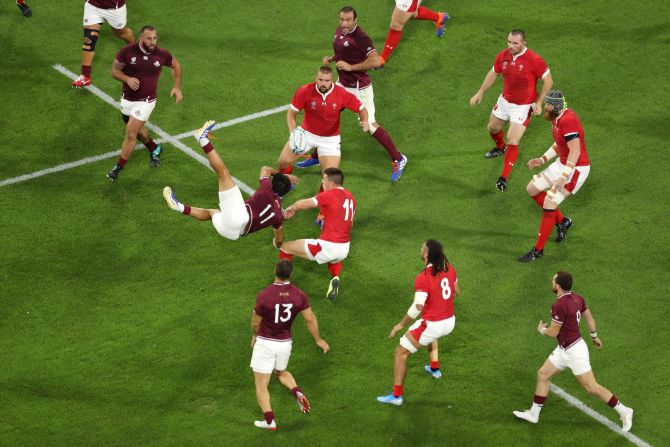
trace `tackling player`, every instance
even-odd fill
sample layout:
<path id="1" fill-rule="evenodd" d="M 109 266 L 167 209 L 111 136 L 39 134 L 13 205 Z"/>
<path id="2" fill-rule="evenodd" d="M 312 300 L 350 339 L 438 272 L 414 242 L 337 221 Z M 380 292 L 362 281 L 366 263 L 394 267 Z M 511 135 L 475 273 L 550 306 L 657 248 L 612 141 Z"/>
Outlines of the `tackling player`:
<path id="1" fill-rule="evenodd" d="M 542 335 L 557 339 L 558 345 L 551 354 L 537 373 L 537 380 L 532 407 L 525 411 L 513 411 L 514 416 L 532 423 L 538 423 L 540 413 L 548 395 L 550 381 L 552 377 L 563 371 L 566 367 L 570 369 L 581 386 L 590 394 L 605 402 L 619 414 L 622 422 L 622 431 L 627 432 L 632 428 L 633 410 L 623 405 L 612 392 L 597 383 L 590 364 L 588 346 L 581 336 L 579 326 L 582 318 L 586 320 L 592 342 L 597 349 L 602 349 L 603 345 L 597 334 L 595 321 L 583 298 L 571 291 L 573 283 L 572 275 L 567 272 L 557 272 L 552 279 L 552 290 L 556 295 L 556 299 L 551 309 L 552 320 L 550 326 L 546 327 L 544 321 L 540 321 L 537 327 L 538 332 Z"/>
<path id="2" fill-rule="evenodd" d="M 331 277 L 326 296 L 332 303 L 338 298 L 340 282 L 339 276 L 342 268 L 342 262 L 348 255 L 351 238 L 350 234 L 356 209 L 356 201 L 351 192 L 343 187 L 344 175 L 340 169 L 332 167 L 324 170 L 322 182 L 322 191 L 314 197 L 297 201 L 284 211 L 284 217 L 289 220 L 299 211 L 318 207 L 323 217 L 323 224 L 319 239 L 303 239 L 284 242 L 280 249 L 280 258 L 291 260 L 293 255 L 314 261 L 321 265 L 327 262 Z"/>
<path id="3" fill-rule="evenodd" d="M 422 0 L 397 0 L 392 14 L 389 32 L 385 44 L 384 49 L 380 57 L 380 65 L 383 66 L 388 60 L 392 53 L 396 48 L 402 36 L 404 26 L 410 19 L 427 20 L 434 22 L 436 29 L 436 37 L 443 37 L 449 16 L 447 12 L 436 12 L 421 6 Z"/>
<path id="4" fill-rule="evenodd" d="M 338 76 L 336 84 L 343 87 L 349 92 L 353 94 L 363 103 L 368 114 L 369 133 L 380 143 L 388 153 L 392 164 L 391 182 L 396 182 L 403 174 L 408 158 L 399 152 L 387 131 L 376 122 L 373 85 L 366 71 L 379 66 L 380 62 L 379 56 L 371 40 L 358 24 L 356 11 L 353 7 L 345 6 L 340 10 L 339 17 L 340 26 L 336 30 L 333 42 L 334 54 L 323 58 L 324 66 L 336 61 Z M 319 164 L 318 157 L 315 153 L 312 157 L 295 165 L 304 168 Z"/>
<path id="5" fill-rule="evenodd" d="M 169 207 L 173 210 L 192 217 L 197 220 L 204 221 L 211 220 L 214 227 L 221 236 L 231 240 L 236 240 L 240 237 L 260 230 L 269 226 L 273 226 L 275 246 L 281 246 L 283 239 L 283 220 L 281 206 L 282 198 L 291 189 L 291 181 L 297 183 L 298 179 L 293 176 L 281 174 L 269 167 L 262 167 L 260 171 L 259 189 L 245 202 L 241 192 L 223 161 L 208 138 L 210 131 L 215 126 L 215 121 L 207 121 L 202 128 L 195 132 L 195 137 L 199 142 L 218 178 L 219 209 L 211 209 L 191 207 L 178 201 L 170 187 L 166 186 L 163 191 L 163 195 Z"/>
<path id="6" fill-rule="evenodd" d="M 507 37 L 508 48 L 497 55 L 493 67 L 487 74 L 480 88 L 470 100 L 470 105 L 475 106 L 481 102 L 484 94 L 494 83 L 500 74 L 503 78 L 503 91 L 491 113 L 487 128 L 496 146 L 485 154 L 485 158 L 494 158 L 504 154 L 503 168 L 495 187 L 500 191 L 506 191 L 508 178 L 518 157 L 518 146 L 525 131 L 530 122 L 531 114 L 540 115 L 544 95 L 551 89 L 553 82 L 549 69 L 541 57 L 526 47 L 525 32 L 519 29 L 513 29 Z M 503 139 L 503 126 L 506 121 L 510 123 L 507 135 L 507 145 Z M 542 90 L 538 96 L 536 88 L 538 79 L 542 79 Z"/>
<path id="7" fill-rule="evenodd" d="M 116 36 L 126 41 L 127 45 L 135 42 L 133 31 L 126 26 L 127 22 L 127 9 L 125 4 L 125 0 L 85 0 L 83 21 L 84 31 L 84 40 L 82 48 L 82 58 L 81 75 L 71 83 L 72 87 L 80 88 L 91 85 L 91 67 L 95 54 L 96 45 L 102 25 L 106 21 L 110 26 Z"/>
<path id="8" fill-rule="evenodd" d="M 420 316 L 400 340 L 399 344 L 395 351 L 394 368 L 394 384 L 392 393 L 376 398 L 379 402 L 398 406 L 403 404 L 403 387 L 406 374 L 408 356 L 423 347 L 428 347 L 433 361 L 433 351 L 437 351 L 437 340 L 451 333 L 455 327 L 454 300 L 460 293 L 456 271 L 444 255 L 442 246 L 438 241 L 429 239 L 422 245 L 420 255 L 426 267 L 416 276 L 414 301 L 401 321 L 392 328 L 388 338 L 393 337 L 413 320 Z M 439 364 L 433 364 L 432 360 L 430 367 L 435 367 L 439 372 Z"/>
<path id="9" fill-rule="evenodd" d="M 292 263 L 282 259 L 276 265 L 274 283 L 264 289 L 258 294 L 251 321 L 253 333 L 251 344 L 253 351 L 250 367 L 253 369 L 257 399 L 265 420 L 254 421 L 256 427 L 275 431 L 277 427 L 271 404 L 268 386 L 272 373 L 276 375 L 281 383 L 293 393 L 301 412 L 310 413 L 310 404 L 290 372 L 286 370 L 292 349 L 291 327 L 298 314 L 302 314 L 308 330 L 319 347 L 326 353 L 330 350 L 328 343 L 320 337 L 316 315 L 312 311 L 306 294 L 300 289 L 290 283 L 292 272 Z"/>
<path id="10" fill-rule="evenodd" d="M 539 206 L 543 207 L 543 214 L 537 240 L 531 251 L 518 259 L 522 262 L 530 262 L 543 256 L 543 249 L 555 224 L 557 231 L 556 242 L 562 242 L 572 225 L 572 220 L 564 216 L 558 207 L 566 198 L 577 193 L 588 177 L 590 170 L 590 164 L 586 148 L 583 129 L 578 117 L 575 112 L 568 108 L 563 93 L 558 90 L 551 90 L 545 97 L 544 115 L 545 119 L 552 122 L 552 131 L 554 142 L 541 158 L 531 159 L 528 163 L 529 169 L 542 165 L 558 155 L 558 159 L 534 177 L 527 185 L 527 192 Z"/>

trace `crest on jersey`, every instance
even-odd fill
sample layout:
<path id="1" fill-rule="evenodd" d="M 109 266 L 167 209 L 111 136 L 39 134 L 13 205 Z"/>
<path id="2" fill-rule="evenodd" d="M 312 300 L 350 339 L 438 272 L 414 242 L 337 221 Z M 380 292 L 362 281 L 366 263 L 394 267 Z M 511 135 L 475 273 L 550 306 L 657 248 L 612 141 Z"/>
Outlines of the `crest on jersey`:
<path id="1" fill-rule="evenodd" d="M 315 109 L 317 105 L 316 101 L 312 101 L 311 104 L 311 108 Z"/>
<path id="2" fill-rule="evenodd" d="M 337 103 L 333 102 L 335 103 L 332 103 L 332 107 L 334 111 L 335 110 L 337 109 Z"/>
<path id="3" fill-rule="evenodd" d="M 505 69 L 507 66 L 507 61 L 504 61 L 502 64 L 502 68 Z"/>
<path id="4" fill-rule="evenodd" d="M 160 67 L 160 63 L 159 61 L 155 61 L 154 64 L 154 66 L 159 67 Z"/>
<path id="5" fill-rule="evenodd" d="M 131 59 L 130 63 L 132 64 L 136 64 L 136 58 L 134 55 Z"/>
<path id="6" fill-rule="evenodd" d="M 349 45 L 349 41 L 345 41 L 344 44 L 345 47 L 348 47 Z"/>
<path id="7" fill-rule="evenodd" d="M 524 67 L 524 65 L 522 64 L 520 64 L 519 69 L 519 71 L 522 71 Z"/>

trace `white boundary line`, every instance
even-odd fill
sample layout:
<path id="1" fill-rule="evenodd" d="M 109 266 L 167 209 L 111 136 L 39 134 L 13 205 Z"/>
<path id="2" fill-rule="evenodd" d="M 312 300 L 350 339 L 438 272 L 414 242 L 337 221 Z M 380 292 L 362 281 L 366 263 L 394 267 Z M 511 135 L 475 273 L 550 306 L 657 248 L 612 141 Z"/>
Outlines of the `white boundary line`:
<path id="1" fill-rule="evenodd" d="M 119 152 L 118 150 L 52 167 L 0 181 L 0 187 L 23 182 L 49 174 L 66 170 L 117 156 Z M 211 170 L 206 157 L 194 151 L 179 140 L 192 136 L 193 130 L 176 135 L 171 135 L 152 123 L 147 122 L 146 126 L 161 137 L 155 141 L 161 143 L 168 142 L 206 167 Z M 232 126 L 249 121 L 279 113 L 288 109 L 288 104 L 247 115 L 216 124 L 214 130 Z M 110 96 L 95 86 L 88 86 L 86 89 L 119 111 L 121 105 Z M 51 66 L 56 70 L 72 80 L 78 78 L 75 74 L 60 64 Z M 243 182 L 234 178 L 240 189 L 251 195 L 255 191 Z M 138 148 L 143 147 L 138 144 Z"/>
<path id="2" fill-rule="evenodd" d="M 639 447 L 652 447 L 651 445 L 629 432 L 623 432 L 619 426 L 608 419 L 562 389 L 550 382 L 550 390 L 555 394 L 563 399 L 570 405 L 576 408 L 605 426 L 614 432 L 625 438 L 632 443 Z"/>

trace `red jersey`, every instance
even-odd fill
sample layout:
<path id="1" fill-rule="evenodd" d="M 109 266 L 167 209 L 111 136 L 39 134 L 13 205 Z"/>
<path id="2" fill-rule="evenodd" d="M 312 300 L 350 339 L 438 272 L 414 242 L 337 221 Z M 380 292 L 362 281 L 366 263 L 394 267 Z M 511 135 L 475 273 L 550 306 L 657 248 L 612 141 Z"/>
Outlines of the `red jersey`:
<path id="1" fill-rule="evenodd" d="M 322 192 L 313 198 L 313 199 L 318 206 L 323 217 L 324 224 L 319 239 L 336 243 L 346 243 L 350 241 L 350 234 L 356 207 L 356 201 L 350 191 L 347 190 L 342 187 L 338 187 L 327 191 Z"/>
<path id="2" fill-rule="evenodd" d="M 304 109 L 305 111 L 301 127 L 313 134 L 324 137 L 334 136 L 338 136 L 340 132 L 340 115 L 342 110 L 346 108 L 358 113 L 364 107 L 358 98 L 352 94 L 346 91 L 343 87 L 333 84 L 332 88 L 326 93 L 320 93 L 315 82 L 310 84 L 304 85 L 297 90 L 294 96 L 290 106 L 294 111 L 298 112 Z"/>
<path id="3" fill-rule="evenodd" d="M 88 3 L 95 7 L 102 9 L 116 9 L 120 8 L 125 5 L 125 0 L 88 0 Z"/>
<path id="4" fill-rule="evenodd" d="M 372 53 L 376 50 L 371 40 L 363 30 L 358 25 L 354 30 L 347 34 L 343 33 L 339 26 L 336 31 L 333 42 L 334 58 L 335 61 L 344 61 L 352 65 L 361 63 Z M 346 87 L 362 89 L 370 85 L 371 81 L 366 71 L 354 71 L 350 72 L 338 69 L 338 82 Z"/>
<path id="5" fill-rule="evenodd" d="M 271 225 L 274 229 L 280 229 L 283 224 L 283 217 L 281 207 L 282 198 L 275 193 L 272 188 L 272 182 L 269 177 L 264 177 L 259 180 L 259 187 L 256 191 L 245 203 L 249 219 L 244 235 L 258 231 Z"/>
<path id="6" fill-rule="evenodd" d="M 552 134 L 557 147 L 556 151 L 562 164 L 565 165 L 569 154 L 568 141 L 575 138 L 579 138 L 580 142 L 580 154 L 576 166 L 585 166 L 590 164 L 586 148 L 583 129 L 580 121 L 575 112 L 570 109 L 565 109 L 552 122 Z"/>
<path id="7" fill-rule="evenodd" d="M 581 339 L 581 335 L 579 329 L 579 325 L 582 313 L 588 309 L 587 305 L 582 297 L 571 292 L 567 292 L 557 298 L 551 309 L 552 320 L 561 325 L 557 338 L 559 346 L 565 349 L 569 348 Z"/>
<path id="8" fill-rule="evenodd" d="M 253 312 L 263 318 L 260 327 L 257 337 L 273 340 L 286 341 L 291 340 L 291 326 L 296 316 L 302 311 L 310 307 L 307 295 L 300 289 L 288 283 L 275 283 L 265 288 L 257 295 L 256 304 Z"/>
<path id="9" fill-rule="evenodd" d="M 123 85 L 123 98 L 130 101 L 151 101 L 156 99 L 156 91 L 158 82 L 163 66 L 173 67 L 173 56 L 166 50 L 158 47 L 152 52 L 147 52 L 137 43 L 127 45 L 117 53 L 115 59 L 119 62 L 125 65 L 122 70 L 128 76 L 136 78 L 140 81 L 140 85 L 137 91 L 132 90 L 125 82 Z"/>
<path id="10" fill-rule="evenodd" d="M 457 279 L 456 271 L 452 265 L 448 265 L 448 271 L 439 273 L 433 277 L 432 264 L 429 264 L 416 276 L 414 288 L 416 293 L 421 293 L 426 295 L 427 299 L 422 310 L 422 318 L 427 321 L 440 321 L 454 316 L 454 306 L 453 301 Z"/>
<path id="11" fill-rule="evenodd" d="M 503 97 L 511 103 L 521 105 L 533 103 L 537 98 L 537 81 L 547 74 L 549 70 L 544 60 L 530 49 L 527 48 L 519 54 L 514 57 L 507 48 L 498 54 L 495 60 L 493 68 L 496 74 L 503 74 Z"/>

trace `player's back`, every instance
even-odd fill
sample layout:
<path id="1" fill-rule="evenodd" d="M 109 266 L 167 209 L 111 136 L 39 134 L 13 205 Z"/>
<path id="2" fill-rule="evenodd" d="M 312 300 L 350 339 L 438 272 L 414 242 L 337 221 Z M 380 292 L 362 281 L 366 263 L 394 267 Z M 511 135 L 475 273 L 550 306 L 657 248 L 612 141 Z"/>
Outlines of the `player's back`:
<path id="1" fill-rule="evenodd" d="M 249 219 L 245 235 L 258 231 L 266 227 L 271 226 L 277 229 L 281 228 L 283 222 L 283 218 L 281 208 L 281 199 L 277 195 L 272 188 L 272 181 L 268 178 L 262 178 L 259 182 L 259 187 L 255 193 L 245 202 Z"/>
<path id="2" fill-rule="evenodd" d="M 319 193 L 316 197 L 319 206 L 324 218 L 324 225 L 321 234 L 320 239 L 337 243 L 345 243 L 350 241 L 350 235 L 354 216 L 356 209 L 356 202 L 351 192 L 342 187 L 338 187 Z"/>
<path id="3" fill-rule="evenodd" d="M 258 335 L 258 337 L 273 340 L 291 340 L 291 327 L 297 315 L 302 311 L 310 306 L 307 296 L 301 289 L 289 283 L 274 283 L 264 289 L 258 294 L 254 311 L 258 315 L 262 317 L 262 321 Z"/>
<path id="4" fill-rule="evenodd" d="M 422 319 L 429 321 L 440 321 L 454 316 L 454 300 L 456 292 L 457 275 L 455 270 L 452 265 L 447 264 L 447 270 L 438 272 L 433 276 L 433 268 L 430 263 L 417 277 L 415 288 L 417 292 L 423 292 L 427 293 L 427 298 L 422 311 Z"/>

